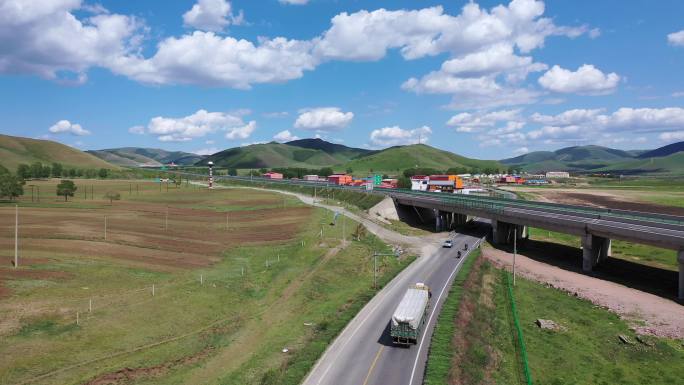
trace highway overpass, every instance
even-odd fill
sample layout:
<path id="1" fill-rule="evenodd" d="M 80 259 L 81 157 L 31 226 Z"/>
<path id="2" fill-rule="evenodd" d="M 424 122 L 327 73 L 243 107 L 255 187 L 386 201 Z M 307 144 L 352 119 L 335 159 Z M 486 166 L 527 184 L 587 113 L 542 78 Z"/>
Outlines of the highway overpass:
<path id="1" fill-rule="evenodd" d="M 418 207 L 433 210 L 437 229 L 446 229 L 452 225 L 465 222 L 467 216 L 476 216 L 490 219 L 492 224 L 492 239 L 495 243 L 502 244 L 511 242 L 514 236 L 521 238 L 527 236 L 527 226 L 575 235 L 581 237 L 583 253 L 583 270 L 589 272 L 598 264 L 611 254 L 611 240 L 615 239 L 669 249 L 676 250 L 679 266 L 679 280 L 678 299 L 684 299 L 684 217 L 630 211 L 594 208 L 582 206 L 555 204 L 487 197 L 479 197 L 455 194 L 437 194 L 402 191 L 388 191 L 387 194 L 399 205 Z"/>
<path id="2" fill-rule="evenodd" d="M 456 224 L 465 223 L 468 216 L 491 219 L 493 243 L 504 244 L 512 242 L 513 236 L 520 238 L 527 236 L 527 226 L 575 235 L 581 238 L 583 253 L 583 270 L 589 272 L 611 254 L 611 240 L 615 239 L 669 249 L 676 250 L 679 267 L 679 277 L 678 298 L 684 301 L 684 217 L 651 213 L 599 208 L 584 206 L 547 203 L 472 195 L 435 193 L 397 189 L 381 189 L 367 190 L 361 187 L 339 186 L 322 182 L 313 182 L 298 180 L 275 180 L 260 178 L 220 176 L 216 178 L 273 185 L 281 184 L 317 188 L 352 190 L 360 192 L 390 196 L 397 205 L 432 210 L 437 230 L 449 228 Z"/>

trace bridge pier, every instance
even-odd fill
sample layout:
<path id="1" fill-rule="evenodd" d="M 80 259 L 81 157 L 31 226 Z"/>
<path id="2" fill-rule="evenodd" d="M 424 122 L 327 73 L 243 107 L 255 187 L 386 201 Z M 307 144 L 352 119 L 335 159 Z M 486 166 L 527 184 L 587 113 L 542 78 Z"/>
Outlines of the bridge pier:
<path id="1" fill-rule="evenodd" d="M 678 251 L 679 276 L 678 291 L 678 298 L 680 301 L 684 301 L 684 249 L 682 249 Z"/>
<path id="2" fill-rule="evenodd" d="M 508 244 L 513 242 L 513 237 L 517 237 L 518 242 L 519 241 L 529 236 L 527 226 L 508 223 L 496 220 L 491 220 L 492 232 L 492 236 L 494 244 Z"/>
<path id="3" fill-rule="evenodd" d="M 607 257 L 611 256 L 612 250 L 612 243 L 610 239 L 589 234 L 585 234 L 582 238 L 583 261 L 582 268 L 584 272 L 591 272 L 596 265 L 604 261 Z"/>

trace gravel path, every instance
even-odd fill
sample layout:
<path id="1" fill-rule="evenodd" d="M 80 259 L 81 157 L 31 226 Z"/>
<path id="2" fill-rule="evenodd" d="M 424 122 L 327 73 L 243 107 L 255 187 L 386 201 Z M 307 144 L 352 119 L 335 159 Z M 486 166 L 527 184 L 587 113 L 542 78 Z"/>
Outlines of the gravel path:
<path id="1" fill-rule="evenodd" d="M 629 322 L 637 333 L 677 339 L 684 339 L 684 307 L 670 300 L 651 294 L 608 281 L 569 271 L 519 255 L 516 259 L 516 272 L 526 278 L 539 282 L 549 284 L 554 287 L 575 294 L 579 297 L 586 299 L 597 305 L 607 308 Z M 512 254 L 489 247 L 483 249 L 483 255 L 496 264 L 510 269 Z"/>

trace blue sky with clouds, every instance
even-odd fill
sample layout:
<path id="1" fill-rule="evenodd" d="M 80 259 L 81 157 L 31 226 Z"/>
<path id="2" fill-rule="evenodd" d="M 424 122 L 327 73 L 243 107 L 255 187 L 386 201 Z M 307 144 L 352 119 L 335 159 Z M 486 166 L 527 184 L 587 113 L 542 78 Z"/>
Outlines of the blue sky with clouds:
<path id="1" fill-rule="evenodd" d="M 684 1 L 477 1 L 438 1 L 226 0 L 154 1 L 0 0 L 0 133 L 50 139 L 85 149 L 139 146 L 207 153 L 250 143 L 318 136 L 351 146 L 376 148 L 419 141 L 472 157 L 497 159 L 539 149 L 553 149 L 576 144 L 596 144 L 625 149 L 651 148 L 684 139 Z"/>

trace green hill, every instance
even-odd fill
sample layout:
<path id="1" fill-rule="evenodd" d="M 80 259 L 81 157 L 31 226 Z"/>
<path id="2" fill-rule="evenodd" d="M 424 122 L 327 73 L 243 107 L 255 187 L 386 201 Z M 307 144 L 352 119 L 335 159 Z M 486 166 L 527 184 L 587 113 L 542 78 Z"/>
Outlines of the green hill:
<path id="1" fill-rule="evenodd" d="M 52 141 L 10 136 L 0 134 L 0 164 L 10 170 L 15 171 L 18 165 L 22 163 L 29 164 L 36 162 L 41 162 L 45 164 L 50 164 L 54 162 L 60 163 L 67 167 L 89 169 L 101 168 L 116 169 L 120 167 L 109 163 L 90 154 L 60 143 Z"/>
<path id="2" fill-rule="evenodd" d="M 639 159 L 623 162 L 619 162 L 597 170 L 595 171 L 604 172 L 609 172 L 623 174 L 648 174 L 666 176 L 684 176 L 684 152 L 677 152 L 667 156 L 644 159 Z"/>
<path id="3" fill-rule="evenodd" d="M 516 157 L 502 160 L 501 162 L 507 165 L 518 167 L 524 171 L 531 172 L 558 171 L 591 171 L 603 168 L 611 165 L 617 163 L 630 161 L 635 159 L 634 154 L 629 152 L 600 146 L 590 145 L 586 146 L 576 146 L 564 148 L 552 152 L 548 151 L 539 151 L 526 154 Z"/>
<path id="4" fill-rule="evenodd" d="M 149 166 L 160 166 L 163 164 L 167 164 L 172 162 L 179 165 L 193 165 L 205 157 L 199 155 L 180 151 L 168 151 L 160 149 L 150 148 L 127 147 L 121 148 L 86 151 L 89 153 L 110 163 L 122 166 L 132 167 Z"/>
<path id="5" fill-rule="evenodd" d="M 657 157 L 662 157 L 677 153 L 678 152 L 684 152 L 684 141 L 674 143 L 649 151 L 639 154 L 638 157 L 643 159 Z"/>
<path id="6" fill-rule="evenodd" d="M 504 169 L 503 165 L 497 161 L 487 160 L 479 160 L 468 158 L 446 151 L 422 144 L 414 144 L 416 145 L 399 146 L 391 147 L 381 151 L 374 152 L 368 155 L 354 159 L 345 164 L 341 169 L 351 168 L 356 172 L 363 172 L 367 171 L 395 173 L 402 170 L 416 167 L 433 168 L 440 170 L 444 170 L 454 167 L 463 167 L 469 169 L 477 168 L 482 169 L 488 168 L 499 169 Z"/>
<path id="7" fill-rule="evenodd" d="M 205 165 L 209 161 L 220 167 L 247 168 L 296 167 L 309 168 L 317 168 L 339 164 L 347 160 L 345 157 L 338 155 L 337 157 L 318 149 L 313 149 L 294 146 L 292 145 L 272 142 L 264 144 L 256 144 L 247 146 L 228 149 L 214 154 L 205 158 L 197 163 L 197 165 Z"/>
<path id="8" fill-rule="evenodd" d="M 332 143 L 326 141 L 319 138 L 312 138 L 308 139 L 301 139 L 292 141 L 285 143 L 288 145 L 311 149 L 320 150 L 332 156 L 340 161 L 340 163 L 346 162 L 352 159 L 372 153 L 372 151 L 364 149 L 348 147 L 340 144 Z"/>

